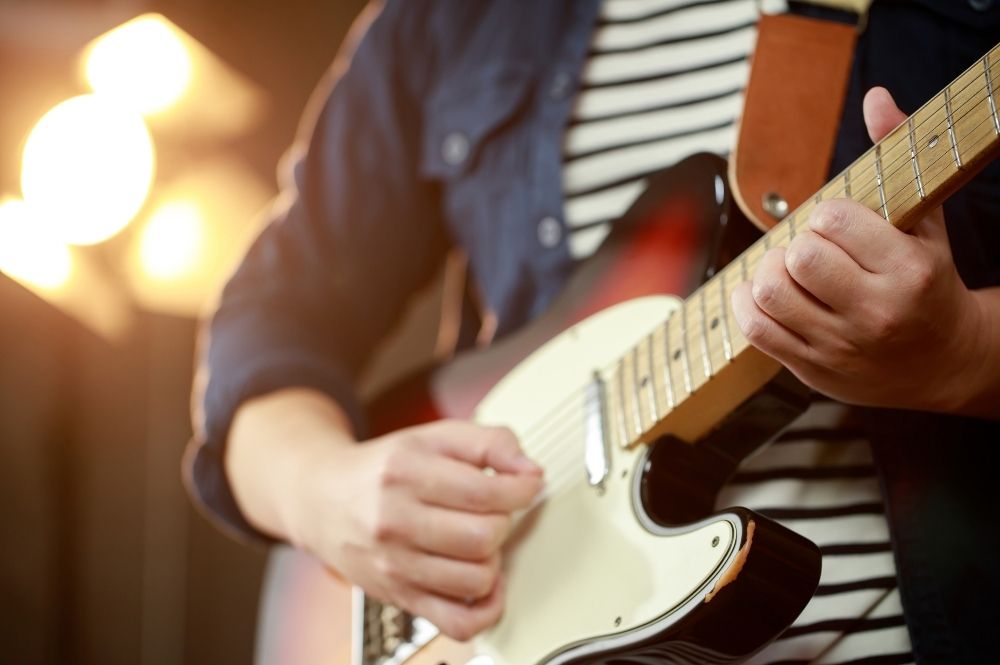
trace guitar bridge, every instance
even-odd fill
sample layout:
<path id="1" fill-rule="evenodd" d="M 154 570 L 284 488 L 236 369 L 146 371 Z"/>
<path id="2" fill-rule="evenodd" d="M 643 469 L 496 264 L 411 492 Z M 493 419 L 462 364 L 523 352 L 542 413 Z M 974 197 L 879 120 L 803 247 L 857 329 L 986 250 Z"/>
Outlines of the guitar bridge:
<path id="1" fill-rule="evenodd" d="M 391 605 L 383 603 L 365 595 L 359 587 L 353 589 L 353 608 L 355 633 L 352 642 L 352 665 L 400 665 L 438 634 L 438 630 L 429 621 L 412 615 Z"/>

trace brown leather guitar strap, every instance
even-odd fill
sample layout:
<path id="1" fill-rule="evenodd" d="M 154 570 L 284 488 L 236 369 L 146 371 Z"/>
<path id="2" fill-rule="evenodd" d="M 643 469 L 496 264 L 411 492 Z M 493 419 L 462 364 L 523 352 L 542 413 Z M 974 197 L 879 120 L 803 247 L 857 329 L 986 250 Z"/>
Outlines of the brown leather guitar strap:
<path id="1" fill-rule="evenodd" d="M 761 229 L 767 230 L 817 191 L 826 181 L 845 98 L 858 26 L 786 14 L 761 16 L 737 143 L 729 165 L 729 179 L 735 197 L 742 211 Z"/>

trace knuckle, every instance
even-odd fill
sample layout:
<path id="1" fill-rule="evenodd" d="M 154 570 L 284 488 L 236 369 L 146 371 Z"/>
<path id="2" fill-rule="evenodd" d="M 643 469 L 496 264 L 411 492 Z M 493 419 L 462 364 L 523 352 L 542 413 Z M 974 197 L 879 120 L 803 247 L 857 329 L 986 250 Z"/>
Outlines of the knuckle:
<path id="1" fill-rule="evenodd" d="M 374 557 L 373 565 L 377 574 L 383 579 L 395 579 L 398 573 L 398 569 L 396 565 L 389 556 L 384 555 Z"/>
<path id="2" fill-rule="evenodd" d="M 755 345 L 766 341 L 767 337 L 766 325 L 755 315 L 751 315 L 746 321 L 744 325 L 743 332 L 748 341 Z"/>
<path id="3" fill-rule="evenodd" d="M 517 438 L 513 431 L 508 426 L 494 426 L 489 428 L 491 439 L 491 443 L 499 447 L 514 450 L 520 450 L 520 446 Z"/>
<path id="4" fill-rule="evenodd" d="M 499 603 L 487 609 L 489 610 L 483 615 L 480 630 L 496 624 L 500 619 L 503 613 L 503 606 Z"/>
<path id="5" fill-rule="evenodd" d="M 386 505 L 387 501 L 381 500 L 377 508 L 372 525 L 372 537 L 375 542 L 383 544 L 395 540 L 398 535 L 398 526 L 392 510 Z"/>
<path id="6" fill-rule="evenodd" d="M 383 457 L 378 468 L 378 481 L 381 486 L 386 487 L 392 486 L 397 484 L 401 481 L 400 472 L 399 452 L 393 451 Z"/>
<path id="7" fill-rule="evenodd" d="M 819 259 L 820 247 L 814 234 L 798 235 L 790 244 L 785 254 L 785 267 L 793 274 L 802 274 L 808 272 L 817 264 Z"/>
<path id="8" fill-rule="evenodd" d="M 477 566 L 470 578 L 469 591 L 476 599 L 486 597 L 491 592 L 495 584 L 497 572 L 488 566 Z"/>
<path id="9" fill-rule="evenodd" d="M 485 559 L 493 555 L 499 548 L 505 538 L 509 518 L 505 516 L 493 516 L 487 519 L 478 520 L 475 526 L 469 534 L 468 545 L 470 554 L 478 559 Z"/>
<path id="10" fill-rule="evenodd" d="M 823 201 L 817 205 L 810 216 L 808 224 L 810 228 L 824 235 L 836 235 L 847 229 L 849 222 L 850 203 L 835 199 Z"/>
<path id="11" fill-rule="evenodd" d="M 466 614 L 464 614 L 451 620 L 452 637 L 461 642 L 467 641 L 473 638 L 478 631 L 479 627 L 473 619 Z"/>
<path id="12" fill-rule="evenodd" d="M 492 554 L 494 550 L 494 539 L 490 529 L 479 527 L 470 532 L 467 543 L 467 547 L 470 555 L 476 558 L 485 558 Z"/>
<path id="13" fill-rule="evenodd" d="M 917 260 L 910 262 L 909 273 L 911 283 L 914 290 L 918 296 L 924 295 L 931 291 L 935 281 L 935 271 L 934 267 L 930 262 Z"/>
<path id="14" fill-rule="evenodd" d="M 491 494 L 487 483 L 482 482 L 467 487 L 465 493 L 465 500 L 469 508 L 476 510 L 482 510 L 488 507 L 491 503 Z"/>
<path id="15" fill-rule="evenodd" d="M 753 285 L 752 294 L 755 301 L 758 305 L 765 309 L 779 299 L 779 285 L 776 280 L 765 278 L 756 280 Z"/>
<path id="16" fill-rule="evenodd" d="M 898 318 L 891 312 L 884 310 L 877 310 L 870 315 L 869 325 L 874 341 L 881 341 L 891 339 L 897 331 L 899 326 Z"/>

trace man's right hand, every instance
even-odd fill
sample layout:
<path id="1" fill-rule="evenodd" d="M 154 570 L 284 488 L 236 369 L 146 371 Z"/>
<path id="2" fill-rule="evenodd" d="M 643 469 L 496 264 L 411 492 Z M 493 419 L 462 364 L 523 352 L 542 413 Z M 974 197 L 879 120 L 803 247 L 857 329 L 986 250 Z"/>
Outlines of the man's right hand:
<path id="1" fill-rule="evenodd" d="M 315 459 L 303 471 L 300 501 L 290 524 L 292 541 L 303 546 L 373 596 L 431 620 L 445 635 L 464 641 L 498 621 L 503 611 L 503 585 L 500 573 L 501 547 L 511 527 L 511 513 L 528 507 L 543 488 L 542 470 L 523 455 L 512 432 L 505 428 L 480 426 L 469 422 L 450 420 L 401 430 L 350 448 L 331 448 L 330 455 Z"/>

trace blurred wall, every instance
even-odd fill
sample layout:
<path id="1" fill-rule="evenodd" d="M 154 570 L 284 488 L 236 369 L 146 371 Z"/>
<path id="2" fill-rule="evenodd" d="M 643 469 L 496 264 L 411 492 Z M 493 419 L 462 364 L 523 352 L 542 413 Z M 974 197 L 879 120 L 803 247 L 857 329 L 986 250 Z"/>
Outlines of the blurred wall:
<path id="1" fill-rule="evenodd" d="M 4 456 L 0 478 L 0 661 L 13 663 L 188 664 L 250 663 L 257 594 L 265 553 L 226 540 L 194 513 L 179 483 L 179 458 L 189 435 L 188 400 L 196 324 L 190 319 L 140 313 L 128 338 L 113 343 L 99 337 L 0 274 L 0 443 Z M 0 0 L 0 192 L 16 193 L 20 147 L 28 128 L 55 102 L 81 91 L 75 83 L 74 58 L 80 46 L 119 20 L 147 11 L 161 12 L 263 88 L 270 97 L 266 126 L 237 145 L 238 153 L 271 183 L 276 162 L 292 137 L 304 102 L 327 66 L 362 3 L 357 0 L 330 2 L 237 0 L 137 2 L 110 0 Z"/>

